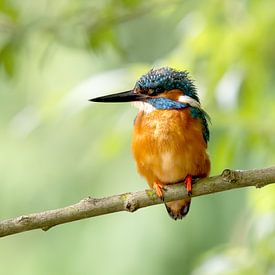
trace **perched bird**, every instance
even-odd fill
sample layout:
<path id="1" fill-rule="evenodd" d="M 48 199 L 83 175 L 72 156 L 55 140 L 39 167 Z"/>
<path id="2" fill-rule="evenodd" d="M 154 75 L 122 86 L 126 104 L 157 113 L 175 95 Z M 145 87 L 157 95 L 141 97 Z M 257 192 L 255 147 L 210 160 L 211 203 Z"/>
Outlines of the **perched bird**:
<path id="1" fill-rule="evenodd" d="M 163 200 L 165 185 L 183 182 L 189 195 L 191 195 L 192 189 L 192 179 L 197 178 L 208 177 L 210 169 L 210 161 L 207 152 L 207 144 L 209 140 L 208 115 L 201 107 L 199 99 L 193 82 L 186 71 L 178 71 L 168 67 L 164 67 L 159 69 L 153 69 L 139 79 L 132 90 L 125 92 L 94 98 L 89 101 L 97 102 L 132 102 L 139 110 L 136 118 L 134 124 L 132 143 L 132 149 L 138 171 L 147 181 L 150 187 L 155 189 L 157 195 Z M 169 215 L 175 220 L 180 219 L 188 213 L 191 201 L 191 196 L 190 198 L 165 203 Z"/>

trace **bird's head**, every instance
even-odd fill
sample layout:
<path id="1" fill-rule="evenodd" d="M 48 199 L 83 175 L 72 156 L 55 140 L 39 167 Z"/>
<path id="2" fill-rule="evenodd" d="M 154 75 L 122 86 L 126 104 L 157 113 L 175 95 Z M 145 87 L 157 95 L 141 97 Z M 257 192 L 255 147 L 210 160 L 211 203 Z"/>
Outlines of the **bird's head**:
<path id="1" fill-rule="evenodd" d="M 156 70 L 151 70 L 146 74 L 140 77 L 132 90 L 128 91 L 90 99 L 90 101 L 99 102 L 133 102 L 141 109 L 145 109 L 149 106 L 153 109 L 160 109 L 164 110 L 171 109 L 180 109 L 189 106 L 200 108 L 200 102 L 193 82 L 189 77 L 187 71 L 178 71 L 168 67 L 164 67 Z"/>

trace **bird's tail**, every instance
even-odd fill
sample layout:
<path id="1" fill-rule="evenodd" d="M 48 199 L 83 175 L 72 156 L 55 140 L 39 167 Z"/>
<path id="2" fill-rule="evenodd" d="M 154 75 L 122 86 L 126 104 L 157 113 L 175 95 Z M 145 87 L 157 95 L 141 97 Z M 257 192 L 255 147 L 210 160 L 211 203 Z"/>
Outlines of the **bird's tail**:
<path id="1" fill-rule="evenodd" d="M 189 210 L 191 202 L 191 198 L 186 198 L 188 199 L 179 200 L 165 203 L 166 208 L 168 213 L 169 213 L 170 217 L 174 219 L 174 220 L 181 219 L 185 216 L 186 216 Z"/>

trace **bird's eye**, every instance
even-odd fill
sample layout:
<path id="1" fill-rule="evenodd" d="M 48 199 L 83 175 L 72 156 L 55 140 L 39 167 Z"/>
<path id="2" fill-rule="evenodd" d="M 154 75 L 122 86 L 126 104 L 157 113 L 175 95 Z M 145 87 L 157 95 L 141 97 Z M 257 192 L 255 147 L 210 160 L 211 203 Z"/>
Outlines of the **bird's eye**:
<path id="1" fill-rule="evenodd" d="M 155 90 L 156 93 L 159 94 L 164 92 L 166 90 L 161 87 L 157 87 Z"/>
<path id="2" fill-rule="evenodd" d="M 147 90 L 148 95 L 154 95 L 155 94 L 155 90 L 153 89 L 148 89 L 148 92 Z"/>

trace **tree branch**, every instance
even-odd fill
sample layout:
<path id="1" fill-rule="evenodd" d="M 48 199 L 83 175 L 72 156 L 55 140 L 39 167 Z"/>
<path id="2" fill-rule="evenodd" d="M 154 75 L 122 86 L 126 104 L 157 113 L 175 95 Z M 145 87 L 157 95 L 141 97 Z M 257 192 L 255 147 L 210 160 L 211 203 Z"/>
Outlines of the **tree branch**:
<path id="1" fill-rule="evenodd" d="M 121 211 L 126 211 L 133 212 L 137 209 L 162 203 L 153 190 L 146 190 L 132 193 L 127 193 L 99 199 L 88 197 L 75 204 L 66 207 L 22 216 L 6 220 L 0 221 L 0 237 L 14 234 L 35 229 L 42 229 L 45 231 L 57 225 L 82 219 L 106 214 Z M 259 188 L 275 182 L 275 166 L 269 168 L 241 171 L 237 171 L 226 169 L 221 175 L 197 180 L 193 186 L 193 192 L 192 197 L 204 195 L 219 192 L 237 188 L 252 186 Z M 181 184 L 167 186 L 165 193 L 165 202 L 186 198 L 189 196 Z"/>

